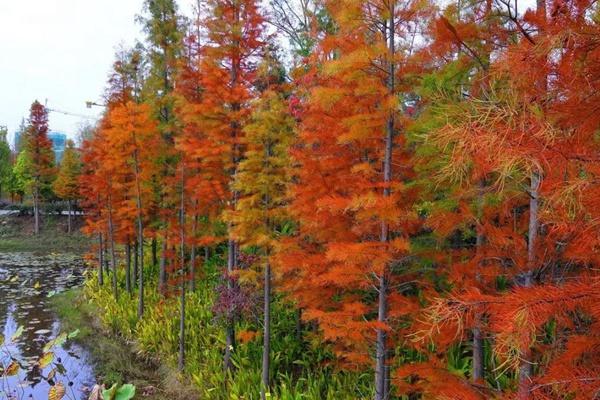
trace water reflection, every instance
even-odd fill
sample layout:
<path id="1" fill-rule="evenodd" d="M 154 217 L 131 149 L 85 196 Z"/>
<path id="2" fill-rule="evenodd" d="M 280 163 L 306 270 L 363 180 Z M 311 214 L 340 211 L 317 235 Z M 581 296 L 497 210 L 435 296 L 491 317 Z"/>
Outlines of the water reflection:
<path id="1" fill-rule="evenodd" d="M 28 253 L 8 254 L 0 254 L 0 329 L 7 341 L 0 351 L 0 363 L 6 366 L 16 359 L 22 368 L 17 376 L 0 376 L 0 400 L 11 399 L 46 399 L 50 388 L 48 377 L 56 376 L 49 382 L 60 382 L 64 384 L 67 392 L 65 398 L 74 399 L 86 399 L 86 391 L 94 382 L 94 376 L 88 353 L 79 346 L 69 341 L 51 348 L 54 355 L 53 362 L 42 369 L 36 366 L 48 342 L 60 335 L 60 324 L 50 307 L 50 295 L 81 284 L 83 280 L 83 269 L 81 259 L 75 256 L 65 255 L 36 256 Z M 10 339 L 21 325 L 24 332 L 12 343 Z"/>

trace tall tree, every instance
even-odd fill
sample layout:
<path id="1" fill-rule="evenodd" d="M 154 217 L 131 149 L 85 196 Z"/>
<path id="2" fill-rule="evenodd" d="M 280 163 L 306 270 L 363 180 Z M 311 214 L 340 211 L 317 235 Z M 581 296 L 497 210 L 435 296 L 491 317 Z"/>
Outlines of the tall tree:
<path id="1" fill-rule="evenodd" d="M 413 208 L 414 192 L 405 182 L 413 176 L 403 131 L 409 120 L 403 116 L 398 100 L 410 80 L 402 73 L 410 68 L 411 37 L 424 13 L 423 3 L 387 1 L 333 1 L 326 4 L 338 30 L 323 40 L 316 54 L 316 61 L 302 118 L 298 146 L 292 151 L 299 165 L 297 178 L 292 190 L 292 210 L 300 225 L 299 233 L 284 255 L 283 265 L 289 276 L 289 286 L 303 308 L 305 318 L 317 320 L 327 340 L 333 342 L 342 363 L 369 366 L 374 354 L 375 392 L 377 400 L 389 399 L 390 333 L 399 334 L 393 321 L 412 311 L 411 302 L 399 289 L 404 278 L 399 272 L 408 267 L 410 238 L 419 228 L 418 217 Z"/>
<path id="2" fill-rule="evenodd" d="M 148 204 L 152 195 L 152 186 L 153 178 L 157 172 L 156 158 L 159 156 L 160 142 L 156 121 L 152 118 L 150 106 L 143 104 L 138 104 L 131 101 L 124 104 L 115 105 L 109 112 L 110 126 L 106 133 L 106 142 L 110 148 L 119 149 L 110 153 L 114 162 L 121 166 L 121 171 L 132 177 L 121 186 L 126 195 L 121 206 L 126 210 L 133 212 L 133 220 L 135 220 L 139 257 L 139 288 L 138 317 L 142 316 L 144 309 L 144 226 L 149 217 L 149 209 Z"/>
<path id="3" fill-rule="evenodd" d="M 2 199 L 3 190 L 5 189 L 11 178 L 12 172 L 12 154 L 8 143 L 7 136 L 8 132 L 5 127 L 0 127 L 0 199 Z"/>
<path id="4" fill-rule="evenodd" d="M 271 312 L 272 294 L 272 256 L 276 249 L 282 226 L 291 219 L 286 211 L 287 191 L 291 182 L 290 160 L 287 152 L 294 139 L 294 128 L 295 122 L 289 114 L 289 109 L 278 88 L 269 86 L 258 101 L 250 123 L 244 128 L 246 145 L 245 159 L 241 161 L 235 178 L 234 187 L 241 195 L 231 218 L 234 236 L 243 247 L 259 248 L 263 278 L 263 318 L 262 399 L 266 398 L 270 385 Z"/>
<path id="5" fill-rule="evenodd" d="M 68 233 L 71 233 L 72 229 L 72 208 L 73 202 L 79 198 L 79 180 L 81 173 L 81 162 L 79 152 L 75 147 L 73 140 L 68 140 L 66 148 L 64 152 L 62 161 L 60 165 L 57 177 L 53 184 L 54 193 L 60 198 L 67 201 L 68 205 Z"/>
<path id="6" fill-rule="evenodd" d="M 320 0 L 269 0 L 270 15 L 269 23 L 275 26 L 281 34 L 287 38 L 293 51 L 294 62 L 300 64 L 302 60 L 310 55 L 314 47 L 324 32 L 331 32 L 333 24 L 324 5 L 325 2 Z"/>
<path id="7" fill-rule="evenodd" d="M 211 179 L 205 185 L 206 190 L 214 191 L 219 196 L 220 208 L 234 210 L 238 200 L 238 191 L 230 189 L 244 152 L 243 145 L 244 129 L 250 114 L 250 101 L 253 95 L 252 90 L 256 69 L 256 62 L 264 47 L 264 39 L 265 21 L 259 9 L 259 2 L 255 0 L 208 0 L 207 5 L 205 25 L 208 42 L 203 49 L 203 57 L 200 68 L 202 72 L 200 85 L 204 91 L 199 108 L 198 125 L 203 135 L 200 146 L 195 155 L 201 159 L 203 174 Z M 231 367 L 231 354 L 235 347 L 235 336 L 234 321 L 229 321 L 226 330 L 226 345 L 224 357 L 224 368 L 228 371 Z M 232 274 L 237 265 L 238 246 L 232 234 L 230 225 L 227 232 L 228 249 L 227 274 Z M 231 280 L 227 279 L 227 283 L 231 285 Z"/>
<path id="8" fill-rule="evenodd" d="M 54 155 L 51 142 L 47 135 L 48 131 L 48 113 L 46 108 L 36 100 L 31 107 L 28 127 L 24 135 L 25 147 L 29 160 L 29 164 L 31 179 L 30 184 L 28 189 L 32 196 L 34 205 L 34 231 L 36 235 L 40 233 L 40 207 L 44 197 L 48 195 L 53 180 L 55 176 Z"/>
<path id="9" fill-rule="evenodd" d="M 166 259 L 168 221 L 173 210 L 177 209 L 178 199 L 178 194 L 171 191 L 164 182 L 176 175 L 177 157 L 173 144 L 177 126 L 174 109 L 174 87 L 178 60 L 183 51 L 184 22 L 179 14 L 176 0 L 145 0 L 144 5 L 145 16 L 140 19 L 144 28 L 148 49 L 149 73 L 143 88 L 146 100 L 151 106 L 158 123 L 158 128 L 162 137 L 162 142 L 158 144 L 161 150 L 161 154 L 156 161 L 160 168 L 159 173 L 155 179 L 156 203 L 158 210 L 154 224 L 158 230 L 162 232 L 162 252 L 159 267 L 159 290 L 164 294 L 167 282 Z M 154 259 L 156 250 L 156 237 L 152 244 Z"/>

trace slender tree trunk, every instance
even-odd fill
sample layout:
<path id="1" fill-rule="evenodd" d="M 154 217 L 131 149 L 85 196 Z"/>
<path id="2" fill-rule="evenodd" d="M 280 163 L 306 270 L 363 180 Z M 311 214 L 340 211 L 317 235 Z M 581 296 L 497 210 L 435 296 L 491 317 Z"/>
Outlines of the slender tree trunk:
<path id="1" fill-rule="evenodd" d="M 113 219 L 112 204 L 112 200 L 109 194 L 108 201 L 108 212 L 109 216 L 108 220 L 109 230 L 109 236 L 111 257 L 112 269 L 112 283 L 113 293 L 115 300 L 118 300 L 117 263 L 115 250 L 114 229 Z"/>
<path id="2" fill-rule="evenodd" d="M 472 371 L 471 378 L 473 382 L 478 382 L 484 379 L 485 369 L 484 349 L 483 342 L 483 337 L 481 329 L 483 316 L 480 312 L 477 312 L 474 317 L 474 327 L 472 331 L 473 340 L 472 359 Z M 476 237 L 476 255 L 477 259 L 476 272 L 476 283 L 481 287 L 482 281 L 480 268 L 481 268 L 482 247 L 485 239 L 481 227 L 481 221 L 478 222 Z M 482 180 L 479 185 L 478 204 L 479 219 L 481 219 L 483 214 L 483 191 L 486 183 Z"/>
<path id="3" fill-rule="evenodd" d="M 190 289 L 193 293 L 196 288 L 196 278 L 195 274 L 196 266 L 196 252 L 197 246 L 195 242 L 197 233 L 198 216 L 194 214 L 192 229 L 192 241 L 190 259 Z"/>
<path id="4" fill-rule="evenodd" d="M 139 255 L 138 246 L 139 248 L 137 238 L 134 243 L 134 251 L 133 258 L 134 264 L 132 280 L 132 286 L 135 286 L 138 279 L 138 273 L 139 275 L 138 267 Z"/>
<path id="5" fill-rule="evenodd" d="M 299 308 L 296 310 L 295 317 L 295 333 L 296 339 L 298 343 L 302 343 L 303 339 L 302 332 L 302 310 L 303 309 Z"/>
<path id="6" fill-rule="evenodd" d="M 539 187 L 541 183 L 541 177 L 538 172 L 534 172 L 531 177 L 530 182 L 529 220 L 528 235 L 528 268 L 523 277 L 522 287 L 531 287 L 533 284 L 533 271 L 535 267 L 536 259 L 536 244 L 539 226 L 538 214 L 539 202 Z M 531 350 L 529 347 L 523 350 L 521 367 L 519 373 L 519 392 L 521 396 L 525 397 L 529 395 L 533 367 L 531 357 Z"/>
<path id="7" fill-rule="evenodd" d="M 224 367 L 226 371 L 231 369 L 231 355 L 235 348 L 235 316 L 232 316 L 226 329 L 226 347 L 224 357 Z M 240 129 L 239 121 L 232 121 L 230 126 L 231 130 L 231 137 L 234 144 L 232 150 L 232 167 L 230 171 L 230 180 L 234 179 L 240 159 L 239 155 L 238 132 Z M 230 277 L 237 265 L 237 245 L 231 234 L 231 225 L 228 228 L 228 263 L 227 268 L 228 276 L 227 284 L 230 288 L 232 284 Z M 239 78 L 240 58 L 232 55 L 231 62 L 230 80 L 232 88 L 237 85 Z M 234 15 L 234 20 L 236 24 L 240 22 L 241 18 L 239 5 L 234 3 L 233 11 Z M 234 189 L 232 196 L 231 207 L 234 211 L 237 203 L 237 193 Z M 240 44 L 238 40 L 234 40 L 231 47 L 235 52 L 240 53 Z M 239 111 L 241 107 L 239 103 L 233 102 L 230 108 L 235 112 Z"/>
<path id="8" fill-rule="evenodd" d="M 376 335 L 375 392 L 375 400 L 389 400 L 389 378 L 388 380 L 389 369 L 388 365 L 387 334 L 386 330 L 377 328 Z M 387 22 L 388 54 L 388 95 L 395 96 L 395 65 L 394 61 L 395 49 L 395 0 L 391 0 L 389 4 L 389 21 Z M 393 112 L 390 112 L 386 126 L 385 145 L 385 154 L 383 162 L 384 197 L 388 197 L 392 194 L 389 185 L 391 181 L 392 169 L 392 152 L 395 121 Z M 388 317 L 388 287 L 387 266 L 385 266 L 379 279 L 378 308 L 378 322 L 386 325 Z M 381 226 L 380 242 L 385 243 L 389 242 L 389 227 L 386 221 L 382 221 Z"/>
<path id="9" fill-rule="evenodd" d="M 131 245 L 129 239 L 128 239 L 125 247 L 126 257 L 126 291 L 130 294 L 132 293 L 131 280 Z"/>
<path id="10" fill-rule="evenodd" d="M 67 230 L 68 234 L 71 234 L 72 230 L 71 215 L 71 208 L 72 210 L 71 204 L 71 200 L 67 200 L 68 208 L 68 228 Z"/>
<path id="11" fill-rule="evenodd" d="M 180 234 L 181 238 L 180 249 L 181 264 L 180 305 L 180 320 L 179 351 L 178 366 L 180 371 L 183 371 L 185 364 L 185 326 L 186 312 L 185 308 L 186 298 L 186 276 L 185 253 L 185 167 L 182 161 L 181 182 L 182 186 L 181 191 L 180 220 Z"/>
<path id="12" fill-rule="evenodd" d="M 166 227 L 164 231 L 163 240 L 161 246 L 161 253 L 159 269 L 159 292 L 164 295 L 166 291 L 167 274 L 166 267 L 166 257 L 167 249 L 168 233 Z"/>
<path id="13" fill-rule="evenodd" d="M 157 245 L 157 241 L 156 237 L 154 237 L 151 242 L 152 260 L 152 265 L 156 266 L 157 264 L 158 266 L 158 256 L 157 251 L 158 253 Z"/>
<path id="14" fill-rule="evenodd" d="M 231 363 L 231 355 L 235 348 L 235 330 L 234 325 L 235 321 L 231 320 L 227 321 L 226 334 L 226 344 L 224 356 L 224 367 L 225 371 L 230 370 L 232 366 Z M 227 274 L 228 272 L 227 284 L 229 289 L 232 289 L 232 283 L 230 278 L 229 278 L 234 270 L 236 248 L 235 243 L 231 237 L 228 241 L 228 253 Z"/>
<path id="15" fill-rule="evenodd" d="M 539 206 L 539 190 L 542 180 L 542 176 L 541 171 L 534 171 L 531 176 L 530 181 L 530 188 L 528 242 L 528 263 L 527 270 L 523 278 L 523 287 L 531 287 L 533 284 L 533 272 L 536 266 L 536 249 L 539 226 L 538 212 Z M 530 396 L 531 382 L 531 378 L 533 374 L 533 364 L 531 348 L 523 349 L 522 362 L 519 373 L 519 397 L 526 398 Z M 547 17 L 546 0 L 536 0 L 536 12 L 541 21 L 546 22 Z M 547 90 L 547 77 L 544 76 L 544 80 L 538 83 L 545 93 Z M 540 33 L 544 30 L 545 26 L 541 26 Z"/>
<path id="16" fill-rule="evenodd" d="M 104 257 L 104 269 L 107 276 L 110 276 L 111 271 L 110 266 L 109 249 L 109 245 L 108 241 L 109 241 L 108 237 L 108 233 L 106 233 L 105 236 Z"/>
<path id="17" fill-rule="evenodd" d="M 195 291 L 196 287 L 195 268 L 196 270 L 196 245 L 192 243 L 190 251 L 190 289 L 193 293 Z"/>
<path id="18" fill-rule="evenodd" d="M 39 209 L 39 195 L 37 187 L 34 191 L 33 199 L 34 201 L 34 233 L 35 235 L 39 235 L 40 231 L 39 214 L 40 214 Z"/>
<path id="19" fill-rule="evenodd" d="M 98 282 L 100 286 L 103 286 L 104 282 L 103 264 L 104 262 L 103 257 L 104 253 L 103 246 L 104 246 L 102 233 L 99 233 L 98 236 L 99 243 L 98 258 Z"/>
<path id="20" fill-rule="evenodd" d="M 139 256 L 139 272 L 138 295 L 138 308 L 137 312 L 138 318 L 142 318 L 144 311 L 144 248 L 143 225 L 143 213 L 141 193 L 140 173 L 139 168 L 138 156 L 136 139 L 135 135 L 132 135 L 133 142 L 136 149 L 133 154 L 134 162 L 135 181 L 136 189 L 137 226 L 137 248 Z"/>
<path id="21" fill-rule="evenodd" d="M 266 393 L 270 391 L 270 350 L 271 310 L 271 269 L 269 261 L 267 260 L 264 273 L 264 295 L 263 336 L 262 370 L 262 381 L 261 396 L 262 400 L 266 400 Z"/>
<path id="22" fill-rule="evenodd" d="M 141 214 L 138 217 L 138 241 L 139 263 L 139 271 L 138 294 L 138 318 L 142 317 L 144 310 L 144 257 L 143 234 L 143 224 Z"/>
<path id="23" fill-rule="evenodd" d="M 480 326 L 481 322 L 481 316 L 479 313 L 476 317 L 476 327 L 472 329 L 473 339 L 473 343 L 472 376 L 472 381 L 477 382 L 483 379 L 484 375 L 484 356 L 483 339 Z"/>

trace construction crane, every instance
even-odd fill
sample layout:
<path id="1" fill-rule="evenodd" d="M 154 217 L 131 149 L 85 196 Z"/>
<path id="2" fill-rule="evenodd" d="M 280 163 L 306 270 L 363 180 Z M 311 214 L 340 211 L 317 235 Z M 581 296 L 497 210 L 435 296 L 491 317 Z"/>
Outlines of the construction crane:
<path id="1" fill-rule="evenodd" d="M 74 113 L 57 109 L 51 108 L 47 106 L 47 99 L 45 103 L 45 108 L 48 112 L 52 112 L 83 119 L 96 120 L 100 119 L 97 117 L 86 115 Z"/>
<path id="2" fill-rule="evenodd" d="M 84 119 L 96 120 L 100 119 L 97 117 L 80 114 L 68 112 L 47 107 L 46 106 L 46 110 L 49 112 L 59 113 L 64 115 L 76 117 Z"/>

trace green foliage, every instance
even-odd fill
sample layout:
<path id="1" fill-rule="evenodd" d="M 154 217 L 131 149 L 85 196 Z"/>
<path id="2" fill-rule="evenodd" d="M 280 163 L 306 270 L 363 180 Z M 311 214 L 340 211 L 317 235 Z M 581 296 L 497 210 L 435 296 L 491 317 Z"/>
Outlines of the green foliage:
<path id="1" fill-rule="evenodd" d="M 233 358 L 235 373 L 223 374 L 222 352 L 225 342 L 223 329 L 215 323 L 212 307 L 215 297 L 214 286 L 218 280 L 218 275 L 211 271 L 219 261 L 218 254 L 203 266 L 208 278 L 199 283 L 196 291 L 188 293 L 187 302 L 192 306 L 187 308 L 186 325 L 187 339 L 185 375 L 190 377 L 202 398 L 219 399 L 260 399 L 262 339 L 260 335 L 261 327 L 258 318 L 239 322 L 237 328 L 239 344 Z M 280 298 L 276 298 L 273 305 L 272 338 L 272 353 L 273 388 L 270 398 L 283 400 L 294 399 L 318 400 L 325 399 L 367 399 L 372 397 L 371 375 L 337 370 L 333 365 L 333 354 L 327 346 L 322 343 L 319 334 L 305 325 L 300 332 L 296 332 L 297 314 L 294 306 Z M 136 313 L 136 295 L 122 296 L 116 302 L 108 285 L 99 288 L 95 276 L 86 283 L 84 292 L 89 302 L 98 307 L 98 316 L 106 327 L 128 339 L 136 342 L 140 352 L 147 357 L 158 358 L 174 368 L 177 364 L 179 313 L 177 296 L 165 299 L 157 294 L 155 277 L 147 282 L 146 310 L 143 319 L 138 320 Z M 124 282 L 124 276 L 119 276 L 118 282 Z"/>
<path id="2" fill-rule="evenodd" d="M 24 194 L 30 190 L 33 178 L 31 172 L 31 160 L 26 150 L 22 150 L 18 155 L 13 169 L 13 180 L 10 185 L 11 189 L 14 193 Z"/>
<path id="3" fill-rule="evenodd" d="M 11 151 L 7 141 L 6 136 L 7 133 L 5 128 L 0 128 L 0 198 L 2 197 L 3 191 L 10 181 L 12 176 Z"/>
<path id="4" fill-rule="evenodd" d="M 57 177 L 53 185 L 54 191 L 59 198 L 66 200 L 76 200 L 79 196 L 79 183 L 78 183 L 82 168 L 80 157 L 78 151 L 75 149 L 73 141 L 69 140 L 66 147 Z"/>
<path id="5" fill-rule="evenodd" d="M 135 395 L 136 389 L 134 385 L 129 384 L 125 384 L 119 387 L 115 384 L 109 389 L 102 391 L 102 395 L 104 400 L 128 400 L 132 399 Z"/>

